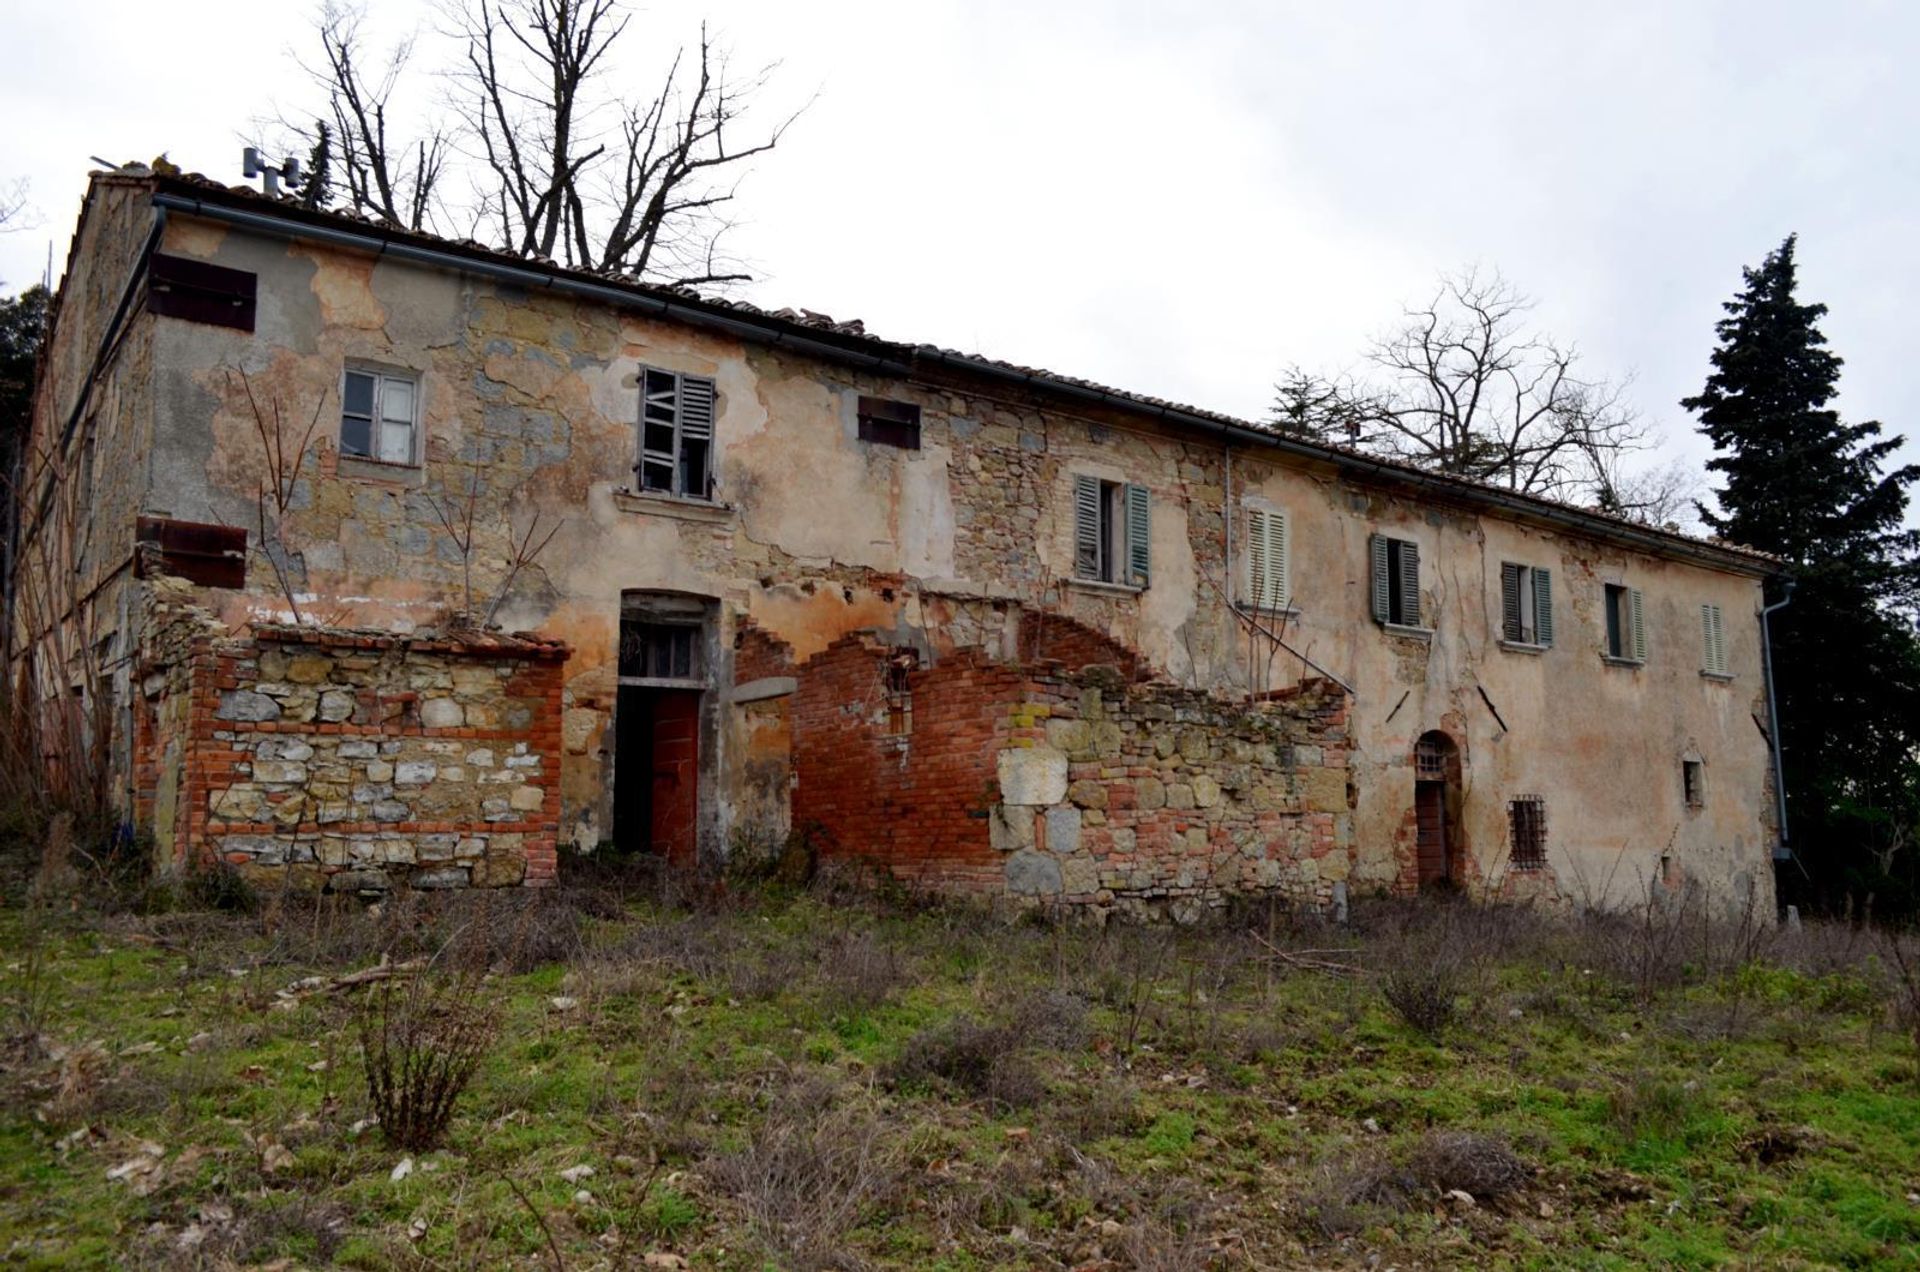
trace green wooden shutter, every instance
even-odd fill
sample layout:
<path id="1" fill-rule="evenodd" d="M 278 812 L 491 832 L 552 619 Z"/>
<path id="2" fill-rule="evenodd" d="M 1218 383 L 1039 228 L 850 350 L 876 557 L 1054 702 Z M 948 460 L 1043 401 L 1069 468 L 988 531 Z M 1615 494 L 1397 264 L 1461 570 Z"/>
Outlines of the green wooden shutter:
<path id="1" fill-rule="evenodd" d="M 1628 589 L 1629 631 L 1632 643 L 1632 656 L 1635 661 L 1643 662 L 1647 661 L 1647 645 L 1642 592 L 1638 589 Z"/>
<path id="2" fill-rule="evenodd" d="M 1273 594 L 1272 607 L 1278 609 L 1288 608 L 1291 604 L 1290 520 L 1285 512 L 1276 512 L 1267 517 L 1269 537 L 1268 550 L 1269 566 L 1273 580 Z"/>
<path id="3" fill-rule="evenodd" d="M 1521 608 L 1520 587 L 1521 566 L 1513 563 L 1501 563 L 1502 638 L 1511 642 L 1521 642 L 1524 637 Z"/>
<path id="4" fill-rule="evenodd" d="M 1137 586 L 1146 586 L 1150 579 L 1150 495 L 1147 487 L 1129 484 L 1124 488 L 1126 521 L 1126 540 L 1128 567 L 1131 575 L 1129 582 Z"/>
<path id="5" fill-rule="evenodd" d="M 1372 616 L 1376 622 L 1384 624 L 1389 620 L 1390 613 L 1389 604 L 1390 593 L 1388 540 L 1385 536 L 1376 534 L 1370 537 L 1369 549 L 1370 557 L 1370 592 Z"/>
<path id="6" fill-rule="evenodd" d="M 1259 608 L 1264 604 L 1264 591 L 1267 568 L 1265 549 L 1265 514 L 1258 510 L 1249 510 L 1247 514 L 1247 581 L 1245 596 L 1252 607 Z"/>
<path id="7" fill-rule="evenodd" d="M 1075 555 L 1074 572 L 1077 577 L 1091 580 L 1100 578 L 1100 522 L 1101 482 L 1093 476 L 1075 474 L 1074 479 L 1074 533 Z"/>
<path id="8" fill-rule="evenodd" d="M 1401 592 L 1401 621 L 1405 626 L 1418 627 L 1422 626 L 1420 589 L 1419 548 L 1411 541 L 1401 541 L 1399 556 L 1399 581 Z"/>
<path id="9" fill-rule="evenodd" d="M 1535 617 L 1535 642 L 1542 646 L 1552 646 L 1553 640 L 1551 570 L 1537 567 L 1533 570 Z"/>
<path id="10" fill-rule="evenodd" d="M 1714 628 L 1716 669 L 1722 675 L 1730 674 L 1730 666 L 1727 654 L 1725 633 L 1724 614 L 1720 606 L 1714 605 Z"/>

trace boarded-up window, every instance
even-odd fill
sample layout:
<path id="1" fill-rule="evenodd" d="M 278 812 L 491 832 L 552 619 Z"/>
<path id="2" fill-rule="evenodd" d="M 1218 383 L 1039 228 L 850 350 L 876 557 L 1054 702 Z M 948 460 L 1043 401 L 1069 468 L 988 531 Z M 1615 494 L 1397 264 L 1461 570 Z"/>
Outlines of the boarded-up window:
<path id="1" fill-rule="evenodd" d="M 863 395 L 858 398 L 857 419 L 859 440 L 906 449 L 919 450 L 921 443 L 921 408 L 915 404 Z"/>
<path id="2" fill-rule="evenodd" d="M 1508 562 L 1502 564 L 1502 638 L 1509 643 L 1544 647 L 1553 644 L 1551 572 L 1547 569 Z"/>
<path id="3" fill-rule="evenodd" d="M 1248 602 L 1254 609 L 1283 610 L 1291 607 L 1290 529 L 1287 515 L 1283 512 L 1249 508 L 1247 515 L 1247 536 Z"/>
<path id="4" fill-rule="evenodd" d="M 1411 541 L 1383 535 L 1373 535 L 1370 542 L 1370 589 L 1372 614 L 1376 622 L 1416 628 L 1421 627 L 1420 560 L 1418 545 Z"/>
<path id="5" fill-rule="evenodd" d="M 255 329 L 257 279 L 254 273 L 214 265 L 194 259 L 155 253 L 149 261 L 147 308 L 154 314 L 249 332 Z"/>
<path id="6" fill-rule="evenodd" d="M 1605 591 L 1606 652 L 1609 657 L 1619 661 L 1643 663 L 1647 660 L 1647 644 L 1642 594 L 1639 589 L 1609 584 Z"/>
<path id="7" fill-rule="evenodd" d="M 639 489 L 703 500 L 712 498 L 712 455 L 716 398 L 714 380 L 649 368 L 643 372 L 640 430 L 640 456 L 635 468 Z"/>
<path id="8" fill-rule="evenodd" d="M 1128 483 L 1109 482 L 1083 473 L 1074 476 L 1073 493 L 1075 578 L 1144 588 L 1150 580 L 1151 496 L 1145 487 Z"/>
<path id="9" fill-rule="evenodd" d="M 136 574 L 140 577 L 163 575 L 178 577 L 203 586 L 239 589 L 245 586 L 247 537 L 244 528 L 144 516 L 137 518 L 136 536 L 139 547 L 136 557 Z"/>
<path id="10" fill-rule="evenodd" d="M 1702 624 L 1703 655 L 1702 668 L 1708 675 L 1721 676 L 1730 675 L 1722 608 L 1716 604 L 1703 604 L 1701 608 Z"/>
<path id="11" fill-rule="evenodd" d="M 1510 801 L 1509 810 L 1511 840 L 1510 859 L 1513 867 L 1519 869 L 1537 869 L 1545 867 L 1547 826 L 1545 800 L 1537 795 L 1523 795 Z"/>

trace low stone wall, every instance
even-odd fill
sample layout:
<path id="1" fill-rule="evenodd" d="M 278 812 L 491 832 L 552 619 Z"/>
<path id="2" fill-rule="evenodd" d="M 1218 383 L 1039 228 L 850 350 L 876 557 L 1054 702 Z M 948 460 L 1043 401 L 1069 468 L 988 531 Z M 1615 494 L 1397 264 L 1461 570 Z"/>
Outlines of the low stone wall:
<path id="1" fill-rule="evenodd" d="M 1232 894 L 1281 894 L 1301 903 L 1325 905 L 1352 868 L 1346 694 L 1323 680 L 1246 705 L 1167 685 L 1135 684 L 1096 674 L 1032 676 L 1013 712 L 1008 747 L 998 755 L 999 800 L 991 811 L 990 842 L 1005 855 L 1006 886 L 1014 895 L 1084 904 L 1167 907 L 1178 913 L 1223 904 Z"/>
<path id="2" fill-rule="evenodd" d="M 194 636 L 185 666 L 154 667 L 148 675 L 140 773 L 152 786 L 141 794 L 163 848 L 176 861 L 222 857 L 257 883 L 370 892 L 401 884 L 427 888 L 551 883 L 559 818 L 564 645 L 506 637 L 433 639 L 261 625 L 245 639 Z"/>

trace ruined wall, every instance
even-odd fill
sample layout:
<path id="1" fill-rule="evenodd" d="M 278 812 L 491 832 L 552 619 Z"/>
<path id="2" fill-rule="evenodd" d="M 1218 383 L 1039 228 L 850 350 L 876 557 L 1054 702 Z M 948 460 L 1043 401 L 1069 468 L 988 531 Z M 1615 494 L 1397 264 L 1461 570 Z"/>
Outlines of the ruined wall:
<path id="1" fill-rule="evenodd" d="M 563 646 L 513 639 L 424 639 L 260 626 L 249 639 L 224 639 L 206 630 L 181 636 L 192 611 L 175 610 L 160 627 L 143 688 L 139 806 L 147 811 L 164 858 L 182 862 L 190 852 L 223 859 L 259 885 L 375 892 L 401 883 L 418 888 L 551 883 L 561 802 L 558 782 Z"/>
<path id="2" fill-rule="evenodd" d="M 795 826 L 810 836 L 823 858 L 869 859 L 901 879 L 942 890 L 1080 905 L 1167 908 L 1188 916 L 1238 893 L 1276 893 L 1307 903 L 1325 903 L 1352 871 L 1345 696 L 1324 681 L 1249 705 L 1164 684 L 1129 683 L 1109 667 L 1070 671 L 1059 662 L 1016 666 L 966 654 L 888 680 L 889 647 L 850 636 L 800 666 L 794 702 Z"/>

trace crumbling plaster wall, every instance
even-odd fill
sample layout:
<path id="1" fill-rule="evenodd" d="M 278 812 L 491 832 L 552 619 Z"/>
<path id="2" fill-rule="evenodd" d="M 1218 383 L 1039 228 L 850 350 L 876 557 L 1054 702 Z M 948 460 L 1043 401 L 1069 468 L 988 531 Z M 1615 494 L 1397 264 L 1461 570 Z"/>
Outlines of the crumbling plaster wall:
<path id="1" fill-rule="evenodd" d="M 1694 883 L 1733 905 L 1743 904 L 1749 887 L 1762 911 L 1773 903 L 1769 862 L 1772 804 L 1758 620 L 1759 580 L 1623 550 L 1502 519 L 1471 515 L 1358 487 L 1330 471 L 1243 464 L 1235 482 L 1292 518 L 1295 613 L 1286 619 L 1287 641 L 1358 689 L 1353 721 L 1358 880 L 1404 886 L 1412 869 L 1413 748 L 1420 735 L 1437 729 L 1454 740 L 1462 760 L 1467 884 L 1492 890 L 1548 893 L 1576 903 L 1629 900 L 1654 884 Z M 1397 635 L 1370 621 L 1367 536 L 1376 531 L 1415 541 L 1421 549 L 1425 639 Z M 1539 654 L 1510 650 L 1500 643 L 1502 562 L 1552 570 L 1555 630 L 1552 646 Z M 1610 583 L 1642 589 L 1649 647 L 1646 665 L 1630 668 L 1605 661 L 1604 586 Z M 1548 805 L 1547 878 L 1527 878 L 1508 869 L 1507 803 L 1520 794 L 1541 794 Z M 1701 604 L 1719 604 L 1725 616 L 1730 679 L 1702 676 Z M 1703 808 L 1686 806 L 1680 764 L 1688 754 L 1705 759 L 1708 786 Z M 1296 679 L 1302 666 L 1281 653 L 1274 671 Z"/>
<path id="2" fill-rule="evenodd" d="M 1174 682 L 1214 689 L 1286 683 L 1306 672 L 1286 654 L 1253 658 L 1221 596 L 1241 590 L 1241 556 L 1227 560 L 1227 458 L 1218 446 L 1157 433 L 1116 411 L 1065 411 L 963 386 L 887 380 L 622 312 L 354 253 L 228 233 L 179 216 L 167 249 L 259 272 L 262 298 L 255 337 L 164 321 L 156 338 L 158 441 L 150 511 L 252 525 L 261 470 L 254 421 L 231 369 L 245 368 L 299 428 L 317 411 L 322 425 L 288 520 L 298 584 L 335 620 L 393 626 L 435 621 L 458 596 L 463 563 L 427 497 L 477 491 L 476 592 L 498 588 L 514 531 L 564 517 L 558 537 L 501 606 L 502 621 L 569 644 L 564 833 L 585 847 L 608 833 L 613 664 L 622 589 L 670 589 L 718 601 L 720 665 L 747 618 L 808 659 L 850 631 L 871 630 L 940 658 L 963 646 L 1016 658 L 1020 609 L 1037 604 L 1069 615 L 1143 655 Z M 1751 580 L 1582 544 L 1513 523 L 1390 498 L 1324 470 L 1245 463 L 1232 480 L 1238 542 L 1247 492 L 1293 516 L 1295 615 L 1288 638 L 1354 687 L 1355 883 L 1388 886 L 1404 882 L 1412 739 L 1430 727 L 1454 732 L 1463 754 L 1473 870 L 1492 880 L 1504 853 L 1506 797 L 1525 791 L 1550 797 L 1553 880 L 1562 894 L 1625 894 L 1668 846 L 1686 870 L 1721 887 L 1764 878 L 1764 743 L 1748 714 L 1760 689 Z M 629 494 L 639 373 L 646 365 L 715 377 L 719 389 L 716 507 Z M 1070 486 L 1076 471 L 1149 485 L 1153 495 L 1153 581 L 1142 593 L 1071 582 Z M 334 441 L 341 365 L 354 360 L 419 374 L 428 442 L 420 469 L 383 471 L 337 459 Z M 1426 642 L 1385 634 L 1366 617 L 1366 535 L 1380 528 L 1421 542 L 1434 635 Z M 1560 640 L 1543 656 L 1508 654 L 1495 644 L 1499 561 L 1507 555 L 1556 566 Z M 1618 577 L 1646 590 L 1656 656 L 1639 672 L 1604 666 L 1595 654 L 1599 581 Z M 857 441 L 852 407 L 862 391 L 906 399 L 923 407 L 923 448 L 913 452 Z M 709 668 L 714 774 L 740 771 L 734 751 L 770 726 L 729 707 L 730 667 Z M 1697 677 L 1698 602 L 1725 605 L 1736 678 L 1727 686 Z M 1707 755 L 1714 792 L 1699 814 L 1678 808 L 1678 746 Z M 283 610 L 256 558 L 249 594 L 216 598 L 230 618 Z M 739 819 L 724 790 L 703 817 L 703 843 L 719 851 Z"/>

